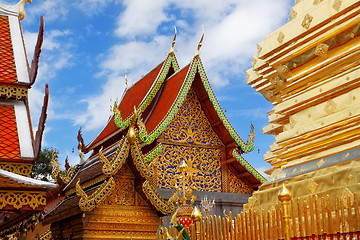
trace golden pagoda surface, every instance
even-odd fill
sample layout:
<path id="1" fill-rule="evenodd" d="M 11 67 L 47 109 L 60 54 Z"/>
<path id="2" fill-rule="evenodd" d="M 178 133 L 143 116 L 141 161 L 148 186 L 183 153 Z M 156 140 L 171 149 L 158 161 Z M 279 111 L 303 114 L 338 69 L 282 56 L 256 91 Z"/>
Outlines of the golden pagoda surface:
<path id="1" fill-rule="evenodd" d="M 358 60 L 360 55 L 360 2 L 356 0 L 300 0 L 292 7 L 290 19 L 286 24 L 267 36 L 258 46 L 258 52 L 253 58 L 253 67 L 246 72 L 246 81 L 275 106 L 269 113 L 269 124 L 263 128 L 263 133 L 275 135 L 275 142 L 270 147 L 270 151 L 264 155 L 264 159 L 274 167 L 267 172 L 271 175 L 267 183 L 262 185 L 249 201 L 246 208 L 265 208 L 274 204 L 277 200 L 277 194 L 283 183 L 288 187 L 294 198 L 307 196 L 315 194 L 322 196 L 330 195 L 330 197 L 341 196 L 360 192 L 359 178 L 360 164 L 359 160 L 360 152 L 359 146 L 360 142 L 360 110 L 359 106 L 360 98 L 360 64 Z"/>

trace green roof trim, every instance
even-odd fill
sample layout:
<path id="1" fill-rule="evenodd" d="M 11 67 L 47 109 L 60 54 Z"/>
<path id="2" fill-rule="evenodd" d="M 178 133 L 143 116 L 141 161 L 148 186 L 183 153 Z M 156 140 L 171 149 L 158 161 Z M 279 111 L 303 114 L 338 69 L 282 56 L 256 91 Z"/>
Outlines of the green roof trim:
<path id="1" fill-rule="evenodd" d="M 173 66 L 175 72 L 179 70 L 179 66 L 176 57 L 172 54 L 168 54 L 168 55 L 158 76 L 150 90 L 147 94 L 145 98 L 140 104 L 137 108 L 137 109 L 140 115 L 146 108 L 147 108 L 154 98 L 165 80 L 171 66 Z M 127 128 L 130 124 L 131 120 L 133 117 L 133 113 L 132 113 L 124 120 L 123 121 L 120 114 L 115 114 L 114 122 L 115 124 L 121 131 Z"/>
<path id="2" fill-rule="evenodd" d="M 254 144 L 255 134 L 253 125 L 251 123 L 251 128 L 250 135 L 249 135 L 247 143 L 244 142 L 237 133 L 225 115 L 212 89 L 209 81 L 207 77 L 203 66 L 201 62 L 200 58 L 197 59 L 199 73 L 203 84 L 214 107 L 219 117 L 230 134 L 242 151 L 246 153 L 251 152 L 254 148 Z"/>

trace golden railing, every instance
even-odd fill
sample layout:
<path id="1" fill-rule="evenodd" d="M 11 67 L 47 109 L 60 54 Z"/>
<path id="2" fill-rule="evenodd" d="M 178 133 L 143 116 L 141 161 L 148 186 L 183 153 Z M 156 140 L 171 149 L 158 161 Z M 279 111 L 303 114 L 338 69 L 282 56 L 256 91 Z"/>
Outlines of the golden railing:
<path id="1" fill-rule="evenodd" d="M 317 195 L 312 195 L 303 199 L 292 199 L 290 195 L 279 195 L 280 202 L 272 207 L 271 210 L 255 210 L 250 209 L 242 212 L 233 218 L 231 211 L 228 216 L 222 217 L 211 216 L 206 219 L 200 219 L 192 225 L 190 236 L 192 240 L 256 240 L 260 239 L 271 240 L 284 239 L 288 240 L 313 239 L 360 239 L 360 221 L 359 202 L 358 195 L 355 193 L 332 199 L 328 196 L 319 198 Z M 168 232 L 173 236 L 178 236 L 178 232 L 174 228 L 170 227 Z M 196 233 L 200 233 L 197 238 Z"/>

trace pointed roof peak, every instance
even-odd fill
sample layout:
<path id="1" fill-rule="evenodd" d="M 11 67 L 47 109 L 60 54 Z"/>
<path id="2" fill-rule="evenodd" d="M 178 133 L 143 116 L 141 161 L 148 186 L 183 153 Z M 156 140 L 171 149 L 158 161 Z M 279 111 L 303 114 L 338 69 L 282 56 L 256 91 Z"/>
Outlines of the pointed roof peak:
<path id="1" fill-rule="evenodd" d="M 200 50 L 200 49 L 202 46 L 202 44 L 204 36 L 204 25 L 202 25 L 202 32 L 203 32 L 196 51 L 195 54 L 194 58 L 195 56 L 195 58 L 199 58 Z"/>
<path id="2" fill-rule="evenodd" d="M 176 26 L 174 26 L 175 34 L 173 39 L 171 48 L 169 52 L 170 55 L 174 55 L 174 46 L 176 42 L 177 32 Z"/>
<path id="3" fill-rule="evenodd" d="M 10 5 L 0 4 L 0 15 L 7 16 L 14 16 L 19 17 L 20 20 L 24 19 L 25 15 L 25 11 L 24 7 L 26 2 L 32 3 L 32 0 L 20 0 L 17 4 L 13 5 Z"/>

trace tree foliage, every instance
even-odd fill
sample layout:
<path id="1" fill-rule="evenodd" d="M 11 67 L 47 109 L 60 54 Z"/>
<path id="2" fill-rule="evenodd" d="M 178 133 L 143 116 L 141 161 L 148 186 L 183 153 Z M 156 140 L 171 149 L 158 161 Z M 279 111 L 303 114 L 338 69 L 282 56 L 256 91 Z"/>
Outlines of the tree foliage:
<path id="1" fill-rule="evenodd" d="M 31 177 L 40 180 L 46 181 L 50 181 L 51 177 L 52 166 L 51 165 L 51 160 L 54 150 L 51 146 L 50 148 L 43 148 L 40 153 L 38 159 L 32 168 Z M 56 158 L 59 153 L 60 152 L 56 151 Z"/>

